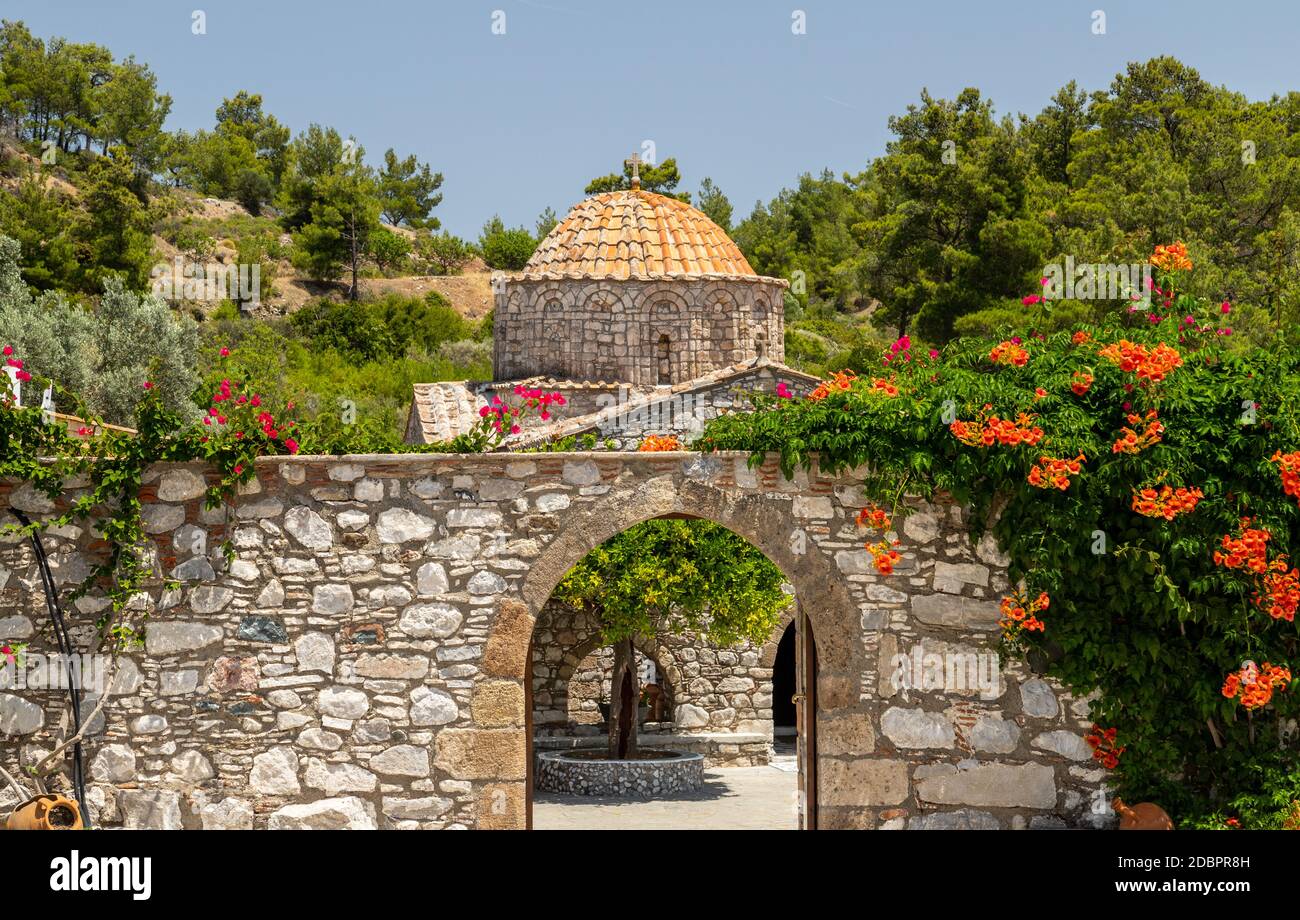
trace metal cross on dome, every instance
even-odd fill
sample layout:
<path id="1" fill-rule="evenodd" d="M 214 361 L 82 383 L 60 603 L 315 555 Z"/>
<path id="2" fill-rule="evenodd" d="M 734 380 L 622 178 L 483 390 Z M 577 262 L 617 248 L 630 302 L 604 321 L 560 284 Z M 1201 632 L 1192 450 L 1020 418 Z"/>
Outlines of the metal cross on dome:
<path id="1" fill-rule="evenodd" d="M 631 167 L 631 186 L 634 191 L 640 189 L 640 182 L 639 167 L 643 162 L 638 153 L 634 152 L 625 162 L 625 166 Z"/>

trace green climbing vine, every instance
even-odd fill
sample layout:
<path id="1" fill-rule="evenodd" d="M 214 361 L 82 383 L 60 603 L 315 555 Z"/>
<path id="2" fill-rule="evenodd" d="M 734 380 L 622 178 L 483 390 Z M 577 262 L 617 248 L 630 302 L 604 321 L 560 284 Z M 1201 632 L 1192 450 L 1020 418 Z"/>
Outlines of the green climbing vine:
<path id="1" fill-rule="evenodd" d="M 888 532 L 907 492 L 927 499 L 942 491 L 973 507 L 972 538 L 990 528 L 1009 560 L 1015 592 L 1002 603 L 1004 641 L 1037 668 L 1056 675 L 1080 695 L 1098 692 L 1089 742 L 1126 797 L 1154 798 L 1188 824 L 1223 827 L 1250 814 L 1256 826 L 1280 826 L 1286 809 L 1258 807 L 1268 797 L 1300 801 L 1296 722 L 1300 704 L 1290 670 L 1298 666 L 1300 575 L 1291 558 L 1300 538 L 1300 347 L 1285 333 L 1258 347 L 1239 346 L 1231 337 L 1231 304 L 1206 304 L 1173 290 L 1190 262 L 1176 245 L 1156 251 L 1152 309 L 1121 312 L 1110 324 L 1046 336 L 1032 329 L 1037 312 L 1052 308 L 1039 294 L 1026 297 L 1025 331 L 992 341 L 966 339 L 926 353 L 904 336 L 885 352 L 874 375 L 836 374 L 804 400 L 785 394 L 756 398 L 756 412 L 724 415 L 708 425 L 696 448 L 778 453 L 787 474 L 815 460 L 823 470 L 868 467 L 870 507 L 859 522 L 880 539 L 867 545 L 880 572 L 891 572 L 901 553 Z"/>

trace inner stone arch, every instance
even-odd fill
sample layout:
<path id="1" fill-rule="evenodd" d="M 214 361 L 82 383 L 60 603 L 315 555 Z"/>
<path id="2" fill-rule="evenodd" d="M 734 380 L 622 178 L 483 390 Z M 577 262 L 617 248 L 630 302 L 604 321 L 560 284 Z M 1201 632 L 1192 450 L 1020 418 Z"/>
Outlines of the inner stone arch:
<path id="1" fill-rule="evenodd" d="M 521 595 L 535 626 L 539 614 L 564 575 L 595 547 L 636 524 L 659 517 L 689 517 L 712 521 L 740 535 L 771 560 L 795 589 L 797 602 L 805 608 L 817 634 L 819 661 L 822 671 L 847 676 L 860 668 L 861 651 L 856 632 L 859 613 L 834 562 L 809 540 L 792 540 L 788 508 L 763 496 L 728 493 L 707 484 L 688 480 L 676 487 L 671 476 L 651 480 L 640 488 L 621 493 L 584 511 L 558 532 L 540 554 L 521 587 Z M 518 661 L 519 674 L 524 674 L 525 660 Z"/>

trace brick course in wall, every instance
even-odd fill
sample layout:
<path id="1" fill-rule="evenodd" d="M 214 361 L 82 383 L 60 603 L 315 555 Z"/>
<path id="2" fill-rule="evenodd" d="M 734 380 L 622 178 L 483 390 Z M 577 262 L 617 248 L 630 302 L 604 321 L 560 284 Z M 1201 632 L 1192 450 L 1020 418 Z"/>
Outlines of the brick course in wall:
<path id="1" fill-rule="evenodd" d="M 800 472 L 787 481 L 771 461 L 753 469 L 744 455 L 594 453 L 265 458 L 256 463 L 257 480 L 227 508 L 203 510 L 201 492 L 214 475 L 200 466 L 159 465 L 149 471 L 141 497 L 158 573 L 178 580 L 177 591 L 156 584 L 140 602 L 149 612 L 144 646 L 125 654 L 87 747 L 93 819 L 105 827 L 307 827 L 504 828 L 525 826 L 528 749 L 525 676 L 537 618 L 559 580 L 588 550 L 642 519 L 684 513 L 727 525 L 767 554 L 792 584 L 818 638 L 818 815 L 822 827 L 1048 826 L 1098 823 L 1091 806 L 1102 777 L 1081 741 L 1088 706 L 1014 663 L 1002 662 L 993 691 L 898 686 L 898 663 L 946 654 L 989 655 L 996 637 L 997 599 L 1007 580 L 991 541 L 971 545 L 957 505 L 920 506 L 901 528 L 903 562 L 890 578 L 872 570 L 853 521 L 862 500 L 856 479 Z M 48 652 L 44 595 L 28 545 L 8 537 L 0 545 L 0 632 Z M 13 772 L 18 754 L 49 750 L 60 731 L 66 695 L 30 686 L 0 692 L 1 757 Z M 64 590 L 84 577 L 101 546 L 90 528 L 77 525 L 45 536 L 56 579 Z M 0 503 L 40 515 L 54 508 L 27 485 L 4 484 Z M 78 642 L 86 642 L 104 601 L 91 596 L 69 605 Z M 228 535 L 237 554 L 227 566 L 218 545 Z"/>

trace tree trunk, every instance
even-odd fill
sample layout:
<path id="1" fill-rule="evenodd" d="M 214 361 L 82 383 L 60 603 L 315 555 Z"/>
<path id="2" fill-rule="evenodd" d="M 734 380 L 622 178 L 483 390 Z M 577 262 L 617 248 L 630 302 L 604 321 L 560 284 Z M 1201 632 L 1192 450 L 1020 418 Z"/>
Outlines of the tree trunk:
<path id="1" fill-rule="evenodd" d="M 351 225 L 350 241 L 351 243 L 351 288 L 349 294 L 350 300 L 355 302 L 359 299 L 358 276 L 358 260 L 359 256 L 358 251 L 357 228 L 356 222 L 354 220 Z"/>
<path id="2" fill-rule="evenodd" d="M 637 752 L 637 730 L 639 698 L 639 683 L 635 669 L 635 653 L 631 637 L 613 644 L 614 662 L 611 677 L 611 701 L 609 721 L 608 752 L 609 759 L 635 759 Z"/>

